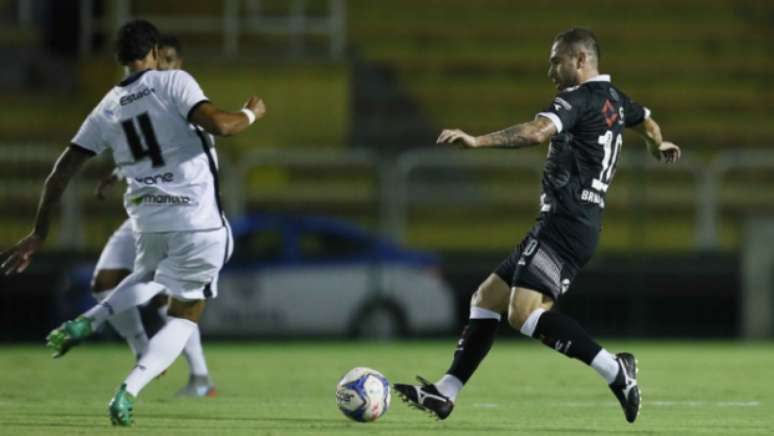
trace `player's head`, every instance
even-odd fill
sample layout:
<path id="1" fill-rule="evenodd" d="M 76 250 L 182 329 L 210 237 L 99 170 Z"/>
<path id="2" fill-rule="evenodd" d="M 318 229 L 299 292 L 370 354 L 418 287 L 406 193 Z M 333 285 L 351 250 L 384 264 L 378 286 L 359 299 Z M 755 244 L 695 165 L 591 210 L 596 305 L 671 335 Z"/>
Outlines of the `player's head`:
<path id="1" fill-rule="evenodd" d="M 160 34 L 157 28 L 151 23 L 145 20 L 139 19 L 125 23 L 118 31 L 116 45 L 116 53 L 119 64 L 126 66 L 137 61 L 146 61 L 152 63 L 150 67 L 154 68 L 157 58 L 157 49 L 160 39 Z"/>
<path id="2" fill-rule="evenodd" d="M 161 70 L 180 69 L 183 63 L 182 50 L 181 44 L 176 37 L 169 35 L 162 35 L 162 36 L 158 45 L 159 56 L 157 69 Z"/>
<path id="3" fill-rule="evenodd" d="M 591 30 L 580 28 L 572 28 L 559 34 L 555 38 L 551 49 L 548 76 L 554 82 L 558 89 L 562 89 L 577 85 L 588 75 L 597 75 L 600 50 L 596 37 Z"/>

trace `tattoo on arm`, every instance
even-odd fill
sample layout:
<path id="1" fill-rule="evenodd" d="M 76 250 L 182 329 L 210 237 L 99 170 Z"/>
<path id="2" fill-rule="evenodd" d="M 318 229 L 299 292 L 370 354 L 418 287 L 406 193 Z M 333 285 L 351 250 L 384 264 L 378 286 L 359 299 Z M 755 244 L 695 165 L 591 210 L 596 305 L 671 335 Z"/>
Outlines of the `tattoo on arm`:
<path id="1" fill-rule="evenodd" d="M 62 196 L 70 180 L 77 172 L 83 164 L 91 155 L 73 149 L 69 146 L 60 156 L 55 164 L 53 169 L 45 181 L 41 195 L 35 220 L 34 229 L 34 233 L 41 238 L 45 240 L 48 235 L 51 215 L 59 204 Z"/>
<path id="2" fill-rule="evenodd" d="M 496 147 L 519 148 L 535 145 L 545 142 L 549 138 L 556 133 L 556 129 L 552 122 L 546 118 L 539 117 L 532 121 L 515 125 L 511 127 L 485 135 L 481 136 L 477 138 L 478 146 L 483 147 Z"/>
<path id="3" fill-rule="evenodd" d="M 633 128 L 638 132 L 645 142 L 648 150 L 651 154 L 657 157 L 659 156 L 658 148 L 663 141 L 663 139 L 659 125 L 654 120 L 647 118 L 640 124 Z"/>

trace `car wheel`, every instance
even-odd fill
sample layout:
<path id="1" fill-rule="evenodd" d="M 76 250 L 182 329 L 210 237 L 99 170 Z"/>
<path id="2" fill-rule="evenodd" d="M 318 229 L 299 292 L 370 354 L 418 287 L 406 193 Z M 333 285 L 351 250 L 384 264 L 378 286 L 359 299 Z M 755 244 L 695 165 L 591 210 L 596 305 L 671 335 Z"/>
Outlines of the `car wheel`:
<path id="1" fill-rule="evenodd" d="M 407 336 L 407 325 L 403 311 L 398 305 L 390 301 L 381 300 L 377 300 L 367 304 L 359 311 L 352 325 L 351 332 L 351 336 L 364 339 L 375 339 L 384 340 Z"/>

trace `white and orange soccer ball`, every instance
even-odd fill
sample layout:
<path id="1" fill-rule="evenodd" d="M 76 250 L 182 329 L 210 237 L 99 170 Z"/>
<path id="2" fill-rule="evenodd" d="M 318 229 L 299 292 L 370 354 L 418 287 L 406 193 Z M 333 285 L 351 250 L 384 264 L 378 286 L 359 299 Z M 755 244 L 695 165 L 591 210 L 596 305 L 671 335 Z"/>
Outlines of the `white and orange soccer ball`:
<path id="1" fill-rule="evenodd" d="M 336 394 L 336 399 L 338 407 L 345 416 L 359 422 L 371 422 L 376 420 L 387 412 L 391 401 L 390 384 L 384 375 L 377 371 L 366 367 L 358 367 L 347 372 L 337 385 Z"/>

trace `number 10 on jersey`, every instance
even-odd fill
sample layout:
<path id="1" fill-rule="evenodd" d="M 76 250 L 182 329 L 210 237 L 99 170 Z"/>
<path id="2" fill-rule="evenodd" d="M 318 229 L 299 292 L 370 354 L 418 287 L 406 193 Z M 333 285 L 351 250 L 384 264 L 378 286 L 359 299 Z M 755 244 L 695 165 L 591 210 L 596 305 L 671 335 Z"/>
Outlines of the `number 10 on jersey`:
<path id="1" fill-rule="evenodd" d="M 600 185 L 593 188 L 606 192 L 609 184 L 615 172 L 615 168 L 623 141 L 622 134 L 614 135 L 613 131 L 609 130 L 598 138 L 598 143 L 603 146 L 604 154 L 602 162 L 602 168 L 598 177 L 594 182 L 598 182 Z M 614 136 L 615 138 L 615 145 L 613 146 Z"/>

